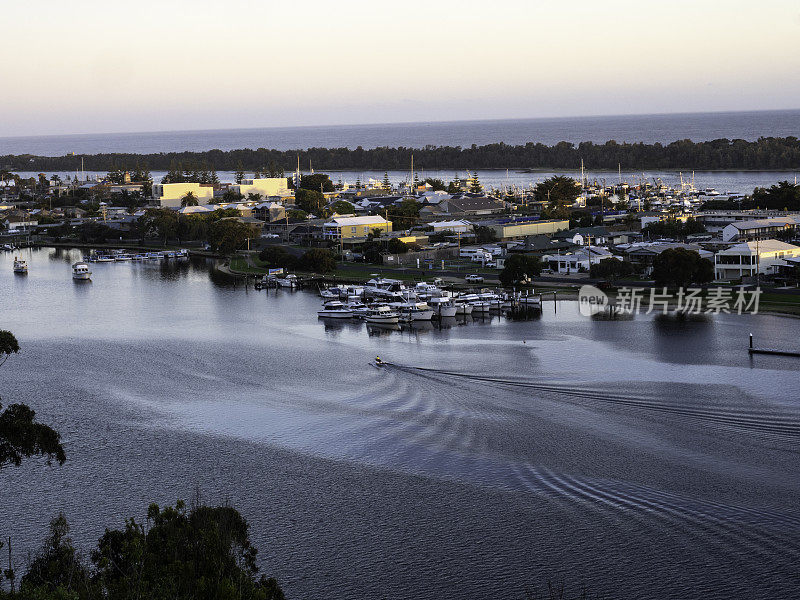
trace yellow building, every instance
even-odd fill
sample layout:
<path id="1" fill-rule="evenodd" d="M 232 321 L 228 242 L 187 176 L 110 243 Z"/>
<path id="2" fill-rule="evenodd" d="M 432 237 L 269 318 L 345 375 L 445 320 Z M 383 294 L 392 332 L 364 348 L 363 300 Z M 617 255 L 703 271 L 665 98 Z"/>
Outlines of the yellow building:
<path id="1" fill-rule="evenodd" d="M 236 184 L 230 187 L 245 197 L 252 193 L 258 194 L 265 199 L 270 197 L 291 195 L 288 189 L 287 179 L 282 177 L 276 178 L 268 178 L 244 179 L 241 184 Z"/>
<path id="2" fill-rule="evenodd" d="M 180 208 L 182 199 L 190 192 L 192 193 L 200 204 L 208 203 L 214 196 L 214 189 L 212 184 L 202 184 L 194 182 L 187 182 L 185 183 L 166 183 L 154 184 L 152 187 L 152 194 L 154 199 L 158 200 L 161 208 Z"/>
<path id="3" fill-rule="evenodd" d="M 337 239 L 342 239 L 366 237 L 376 229 L 387 233 L 392 231 L 392 223 L 380 216 L 372 215 L 367 216 L 349 217 L 336 217 L 323 225 L 323 232 L 326 237 Z"/>

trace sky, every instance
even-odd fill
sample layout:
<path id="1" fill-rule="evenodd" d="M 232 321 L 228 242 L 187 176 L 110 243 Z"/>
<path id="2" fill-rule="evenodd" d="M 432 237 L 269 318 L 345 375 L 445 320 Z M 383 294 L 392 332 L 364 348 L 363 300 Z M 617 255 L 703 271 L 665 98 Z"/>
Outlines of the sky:
<path id="1" fill-rule="evenodd" d="M 800 108 L 800 3 L 795 0 L 728 1 L 528 0 L 406 0 L 402 2 L 355 0 L 306 0 L 300 3 L 238 0 L 141 0 L 129 2 L 103 0 L 30 0 L 5 4 L 0 42 L 0 136 L 433 121 Z"/>

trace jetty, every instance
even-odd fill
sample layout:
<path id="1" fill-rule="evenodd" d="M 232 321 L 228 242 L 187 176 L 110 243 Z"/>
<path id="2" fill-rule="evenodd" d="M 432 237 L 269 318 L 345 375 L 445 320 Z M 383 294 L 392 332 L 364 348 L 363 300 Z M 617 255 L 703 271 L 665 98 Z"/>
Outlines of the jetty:
<path id="1" fill-rule="evenodd" d="M 784 356 L 791 357 L 796 357 L 800 358 L 800 351 L 793 351 L 774 349 L 764 349 L 754 348 L 752 332 L 749 336 L 749 347 L 748 351 L 750 355 L 756 354 Z"/>

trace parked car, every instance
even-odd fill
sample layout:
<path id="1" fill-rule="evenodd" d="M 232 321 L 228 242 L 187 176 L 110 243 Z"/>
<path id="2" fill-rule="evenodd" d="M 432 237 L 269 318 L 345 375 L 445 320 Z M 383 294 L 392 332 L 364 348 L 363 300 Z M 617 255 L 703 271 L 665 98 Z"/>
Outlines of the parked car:
<path id="1" fill-rule="evenodd" d="M 470 274 L 465 277 L 465 281 L 469 283 L 482 283 L 484 282 L 484 278 L 482 276 L 475 274 Z"/>

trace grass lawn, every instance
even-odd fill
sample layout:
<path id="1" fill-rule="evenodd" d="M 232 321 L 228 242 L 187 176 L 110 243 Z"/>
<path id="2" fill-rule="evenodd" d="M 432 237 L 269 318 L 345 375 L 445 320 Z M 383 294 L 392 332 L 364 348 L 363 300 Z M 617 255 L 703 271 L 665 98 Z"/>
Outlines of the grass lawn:
<path id="1" fill-rule="evenodd" d="M 266 273 L 266 269 L 265 268 L 249 266 L 245 258 L 236 256 L 238 257 L 231 258 L 230 264 L 230 269 L 235 272 L 259 275 Z"/>

